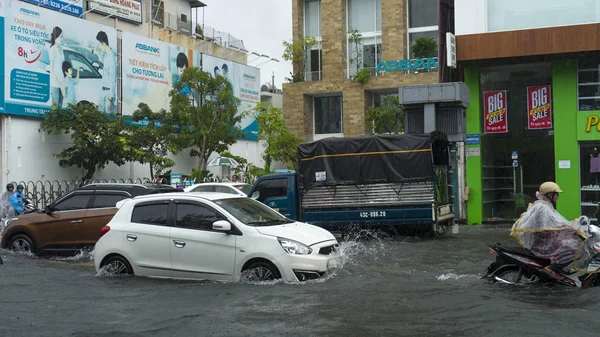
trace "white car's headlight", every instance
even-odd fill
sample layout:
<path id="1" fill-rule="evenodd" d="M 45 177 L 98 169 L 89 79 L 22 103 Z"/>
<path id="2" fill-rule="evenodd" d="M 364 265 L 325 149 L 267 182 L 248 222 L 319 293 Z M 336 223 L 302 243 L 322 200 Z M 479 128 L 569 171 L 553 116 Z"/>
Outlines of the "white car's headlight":
<path id="1" fill-rule="evenodd" d="M 296 241 L 289 239 L 278 237 L 278 240 L 282 247 L 287 253 L 292 254 L 303 255 L 307 255 L 312 253 L 312 249 L 306 245 Z"/>

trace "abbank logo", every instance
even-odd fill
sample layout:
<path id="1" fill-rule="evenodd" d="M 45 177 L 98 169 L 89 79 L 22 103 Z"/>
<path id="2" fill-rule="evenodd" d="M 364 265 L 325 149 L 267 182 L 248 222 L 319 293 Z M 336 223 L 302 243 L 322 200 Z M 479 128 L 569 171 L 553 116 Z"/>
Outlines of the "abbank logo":
<path id="1" fill-rule="evenodd" d="M 36 17 L 40 17 L 40 16 L 39 12 L 25 8 L 20 8 L 20 12 L 24 14 Z"/>
<path id="2" fill-rule="evenodd" d="M 151 55 L 160 56 L 160 48 L 151 46 L 144 44 L 140 43 L 136 43 L 136 51 L 138 51 L 142 53 L 151 54 Z"/>

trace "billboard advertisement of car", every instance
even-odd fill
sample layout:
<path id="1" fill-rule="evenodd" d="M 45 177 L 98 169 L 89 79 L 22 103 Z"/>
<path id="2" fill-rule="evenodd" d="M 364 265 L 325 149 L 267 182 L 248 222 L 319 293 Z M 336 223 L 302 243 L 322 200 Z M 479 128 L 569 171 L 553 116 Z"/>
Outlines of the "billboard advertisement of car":
<path id="1" fill-rule="evenodd" d="M 228 79 L 232 85 L 234 95 L 240 99 L 241 103 L 238 110 L 240 114 L 254 106 L 260 101 L 260 69 L 208 55 L 203 55 L 202 62 L 202 67 L 205 72 L 209 72 L 214 76 L 221 75 Z M 250 114 L 246 114 L 239 126 L 243 129 L 244 136 L 243 139 L 254 140 L 258 140 L 258 124 L 254 117 Z"/>
<path id="2" fill-rule="evenodd" d="M 46 8 L 66 14 L 74 16 L 79 17 L 83 14 L 83 0 L 21 0 L 23 1 L 34 4 L 37 6 Z"/>
<path id="3" fill-rule="evenodd" d="M 117 34 L 116 29 L 74 17 L 57 15 L 52 11 L 36 6 L 18 2 L 12 2 L 12 7 L 5 8 L 6 21 L 5 32 L 5 77 L 4 84 L 5 112 L 14 115 L 41 117 L 54 106 L 63 108 L 71 104 L 87 102 L 96 104 L 105 113 L 117 113 L 117 81 L 118 77 L 117 48 Z"/>
<path id="4" fill-rule="evenodd" d="M 173 89 L 173 85 L 178 81 L 183 70 L 189 67 L 200 67 L 201 59 L 201 53 L 182 47 L 147 38 L 131 33 L 123 33 L 122 40 L 122 84 L 123 88 L 122 109 L 123 115 L 131 115 L 138 107 L 139 103 L 144 102 L 154 111 L 162 109 L 169 110 L 170 102 L 169 92 Z"/>

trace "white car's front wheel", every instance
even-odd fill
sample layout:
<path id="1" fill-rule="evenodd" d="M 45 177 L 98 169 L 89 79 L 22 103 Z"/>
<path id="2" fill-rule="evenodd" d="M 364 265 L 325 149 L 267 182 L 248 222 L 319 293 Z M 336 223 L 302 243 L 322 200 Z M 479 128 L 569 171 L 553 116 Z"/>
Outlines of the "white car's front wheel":
<path id="1" fill-rule="evenodd" d="M 273 264 L 261 261 L 259 262 L 255 262 L 251 264 L 245 269 L 242 272 L 242 280 L 251 282 L 270 281 L 276 280 L 282 278 L 277 268 Z"/>

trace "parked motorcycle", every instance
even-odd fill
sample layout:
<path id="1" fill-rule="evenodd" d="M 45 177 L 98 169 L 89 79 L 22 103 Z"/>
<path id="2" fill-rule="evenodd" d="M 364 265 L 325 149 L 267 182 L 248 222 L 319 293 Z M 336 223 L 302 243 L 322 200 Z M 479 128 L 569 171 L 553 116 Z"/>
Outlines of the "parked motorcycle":
<path id="1" fill-rule="evenodd" d="M 587 267 L 586 271 L 567 272 L 563 270 L 557 270 L 550 267 L 550 260 L 538 258 L 528 250 L 517 246 L 506 246 L 499 243 L 496 243 L 489 246 L 490 254 L 496 254 L 496 259 L 487 269 L 486 275 L 482 277 L 495 282 L 506 284 L 523 284 L 537 282 L 557 283 L 582 288 L 600 286 L 600 277 L 597 276 L 600 271 L 600 236 L 592 233 L 599 232 L 598 226 L 590 230 L 591 236 L 586 242 L 586 248 L 592 252 L 593 257 Z M 591 227 L 595 225 L 588 225 Z"/>

